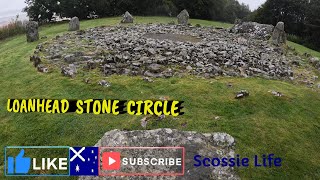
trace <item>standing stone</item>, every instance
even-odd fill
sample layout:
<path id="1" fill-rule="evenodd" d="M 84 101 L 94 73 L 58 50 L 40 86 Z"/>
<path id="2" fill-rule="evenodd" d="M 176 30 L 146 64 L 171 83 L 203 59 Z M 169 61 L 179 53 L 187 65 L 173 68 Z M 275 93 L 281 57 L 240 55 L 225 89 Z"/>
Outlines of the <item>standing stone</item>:
<path id="1" fill-rule="evenodd" d="M 38 25 L 38 23 L 34 21 L 29 21 L 26 25 L 26 30 L 27 42 L 33 42 L 39 40 Z"/>
<path id="2" fill-rule="evenodd" d="M 235 25 L 243 23 L 242 22 L 242 20 L 238 18 L 236 18 L 234 23 Z"/>
<path id="3" fill-rule="evenodd" d="M 272 36 L 272 42 L 274 45 L 278 45 L 285 44 L 286 42 L 286 34 L 284 30 L 284 22 L 278 22 L 275 28 L 274 29 Z"/>
<path id="4" fill-rule="evenodd" d="M 123 16 L 123 20 L 122 18 L 121 23 L 133 23 L 133 19 L 134 19 L 132 15 L 131 15 L 127 10 Z"/>
<path id="5" fill-rule="evenodd" d="M 80 22 L 78 17 L 74 17 L 70 20 L 69 25 L 69 31 L 76 31 L 80 29 Z"/>
<path id="6" fill-rule="evenodd" d="M 178 20 L 178 24 L 187 25 L 188 25 L 189 15 L 188 11 L 184 9 L 185 10 L 181 11 L 179 15 L 177 16 Z"/>

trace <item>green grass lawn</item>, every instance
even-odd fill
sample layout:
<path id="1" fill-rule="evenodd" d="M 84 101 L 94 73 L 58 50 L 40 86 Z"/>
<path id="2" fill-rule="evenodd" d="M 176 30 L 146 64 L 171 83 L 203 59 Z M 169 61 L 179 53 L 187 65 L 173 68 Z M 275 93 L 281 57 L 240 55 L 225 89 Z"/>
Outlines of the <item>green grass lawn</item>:
<path id="1" fill-rule="evenodd" d="M 320 58 L 320 52 L 313 50 L 299 44 L 292 42 L 289 41 L 288 44 L 289 46 L 294 47 L 297 52 L 302 55 L 302 54 L 307 53 L 312 55 L 312 56 Z"/>
<path id="2" fill-rule="evenodd" d="M 81 78 L 72 79 L 64 77 L 58 73 L 42 74 L 37 72 L 29 61 L 29 57 L 39 42 L 27 43 L 24 34 L 0 42 L 0 145 L 3 150 L 5 146 L 55 146 L 92 146 L 101 138 L 106 131 L 117 129 L 137 130 L 143 129 L 140 125 L 141 116 L 122 115 L 118 116 L 107 115 L 45 114 L 39 113 L 15 114 L 6 112 L 6 103 L 8 98 L 87 99 L 120 99 L 125 100 L 134 99 L 157 99 L 162 96 L 167 96 L 171 99 L 185 101 L 184 106 L 185 115 L 178 117 L 178 119 L 168 118 L 162 121 L 149 123 L 147 129 L 166 128 L 171 128 L 190 131 L 209 132 L 227 132 L 236 139 L 236 153 L 246 157 L 271 153 L 283 159 L 283 166 L 279 168 L 243 168 L 237 169 L 241 178 L 246 179 L 320 179 L 320 92 L 301 86 L 282 81 L 268 80 L 257 78 L 227 78 L 205 79 L 195 77 L 163 79 L 157 79 L 153 84 L 142 81 L 140 77 L 115 76 L 104 78 L 113 84 L 109 89 L 99 86 L 95 83 L 91 85 L 84 84 Z M 47 36 L 48 40 L 67 30 L 67 24 L 41 26 L 40 36 Z M 105 18 L 81 22 L 81 29 L 104 25 L 117 25 L 121 18 Z M 166 23 L 172 21 L 172 18 L 156 17 L 136 17 L 138 23 Z M 200 24 L 208 26 L 230 27 L 230 24 L 199 20 L 190 20 L 194 24 Z M 248 90 L 251 94 L 248 98 L 240 100 L 234 100 L 235 92 L 244 89 Z M 283 93 L 285 97 L 274 97 L 268 90 L 275 90 Z M 0 168 L 3 172 L 4 161 L 0 161 Z M 227 87 L 227 83 L 233 83 L 233 88 Z M 0 159 L 4 159 L 4 154 L 0 153 Z M 220 116 L 220 120 L 215 120 L 215 116 Z"/>

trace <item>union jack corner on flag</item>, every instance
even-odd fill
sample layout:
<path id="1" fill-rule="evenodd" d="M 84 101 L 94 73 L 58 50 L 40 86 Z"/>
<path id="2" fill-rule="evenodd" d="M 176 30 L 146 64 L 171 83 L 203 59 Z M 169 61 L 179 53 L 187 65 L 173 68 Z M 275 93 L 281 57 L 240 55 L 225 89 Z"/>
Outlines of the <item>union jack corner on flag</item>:
<path id="1" fill-rule="evenodd" d="M 73 176 L 98 176 L 99 174 L 99 162 L 98 164 L 99 158 L 99 152 L 98 147 L 70 147 L 69 152 L 70 150 L 70 175 Z"/>

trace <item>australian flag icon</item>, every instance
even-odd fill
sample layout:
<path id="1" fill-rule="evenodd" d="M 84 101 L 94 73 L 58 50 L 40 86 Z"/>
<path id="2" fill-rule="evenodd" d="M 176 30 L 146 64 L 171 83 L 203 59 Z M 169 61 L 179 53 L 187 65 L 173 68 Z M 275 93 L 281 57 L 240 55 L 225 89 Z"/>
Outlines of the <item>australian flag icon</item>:
<path id="1" fill-rule="evenodd" d="M 99 174 L 98 169 L 99 163 L 98 165 L 99 159 L 99 154 L 98 147 L 70 147 L 69 152 L 70 150 L 70 175 L 73 176 L 98 176 Z"/>

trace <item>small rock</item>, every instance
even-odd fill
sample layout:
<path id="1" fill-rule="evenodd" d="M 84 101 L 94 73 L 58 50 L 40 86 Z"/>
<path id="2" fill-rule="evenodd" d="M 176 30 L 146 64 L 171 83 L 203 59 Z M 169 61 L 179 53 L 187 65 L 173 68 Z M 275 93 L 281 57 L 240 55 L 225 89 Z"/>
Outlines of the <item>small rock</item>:
<path id="1" fill-rule="evenodd" d="M 151 82 L 149 83 L 154 82 L 151 78 L 147 77 L 143 77 L 143 80 L 147 82 Z"/>
<path id="2" fill-rule="evenodd" d="M 235 98 L 238 99 L 245 98 L 243 97 L 248 97 L 249 96 L 249 92 L 246 90 L 240 90 L 242 91 L 238 92 Z"/>
<path id="3" fill-rule="evenodd" d="M 61 72 L 64 76 L 71 77 L 71 78 L 75 77 L 76 73 L 76 70 L 73 68 L 69 66 L 70 67 L 61 67 Z"/>
<path id="4" fill-rule="evenodd" d="M 167 52 L 163 55 L 168 56 L 172 56 L 173 53 L 171 52 Z"/>
<path id="5" fill-rule="evenodd" d="M 147 116 L 141 119 L 141 126 L 144 128 L 146 128 L 148 121 Z"/>
<path id="6" fill-rule="evenodd" d="M 202 68 L 205 66 L 199 62 L 197 62 L 196 65 L 197 67 Z"/>
<path id="7" fill-rule="evenodd" d="M 186 67 L 186 70 L 190 71 L 194 69 L 189 65 Z"/>
<path id="8" fill-rule="evenodd" d="M 165 119 L 166 116 L 163 114 L 159 116 L 158 119 L 158 120 L 162 120 Z"/>
<path id="9" fill-rule="evenodd" d="M 85 78 L 84 81 L 86 84 L 90 84 L 91 81 L 90 78 Z"/>
<path id="10" fill-rule="evenodd" d="M 313 80 L 315 81 L 320 77 L 317 76 L 313 76 Z"/>
<path id="11" fill-rule="evenodd" d="M 158 73 L 162 71 L 163 67 L 162 65 L 156 64 L 152 64 L 148 66 L 148 70 L 149 70 L 153 73 Z"/>
<path id="12" fill-rule="evenodd" d="M 37 66 L 41 63 L 41 59 L 38 55 L 34 55 L 30 57 L 30 61 L 33 62 L 34 67 L 39 67 Z"/>
<path id="13" fill-rule="evenodd" d="M 156 52 L 153 48 L 149 48 L 147 51 L 149 55 L 155 55 L 156 53 Z"/>
<path id="14" fill-rule="evenodd" d="M 67 63 L 71 63 L 75 62 L 76 58 L 77 57 L 73 54 L 68 54 L 70 55 L 66 55 L 64 58 L 64 61 Z"/>
<path id="15" fill-rule="evenodd" d="M 41 64 L 40 63 L 37 67 L 37 70 L 40 72 L 44 73 L 48 73 L 48 71 L 49 73 L 48 68 Z"/>
<path id="16" fill-rule="evenodd" d="M 227 83 L 227 87 L 230 88 L 234 87 L 233 86 L 233 84 L 231 83 Z"/>
<path id="17" fill-rule="evenodd" d="M 160 78 L 164 76 L 162 73 L 153 73 L 149 71 L 145 71 L 143 75 L 149 77 L 156 78 Z"/>
<path id="18" fill-rule="evenodd" d="M 168 101 L 170 98 L 167 96 L 161 96 L 159 99 L 159 100 L 164 101 Z"/>
<path id="19" fill-rule="evenodd" d="M 282 97 L 284 95 L 282 93 L 272 90 L 273 91 L 268 91 L 271 92 L 274 96 L 278 97 Z"/>
<path id="20" fill-rule="evenodd" d="M 110 83 L 105 80 L 101 80 L 101 82 L 100 80 L 98 84 L 105 87 L 110 87 L 111 85 L 111 83 Z"/>

